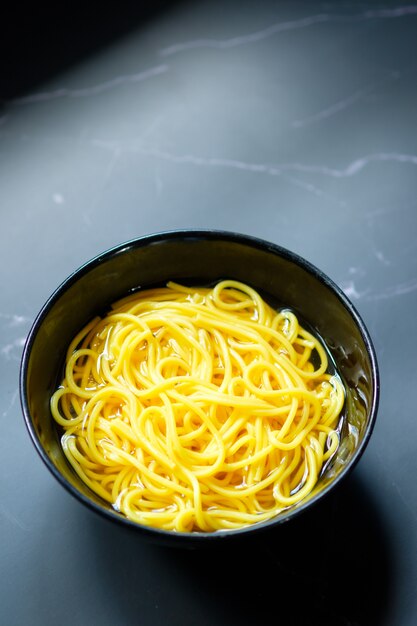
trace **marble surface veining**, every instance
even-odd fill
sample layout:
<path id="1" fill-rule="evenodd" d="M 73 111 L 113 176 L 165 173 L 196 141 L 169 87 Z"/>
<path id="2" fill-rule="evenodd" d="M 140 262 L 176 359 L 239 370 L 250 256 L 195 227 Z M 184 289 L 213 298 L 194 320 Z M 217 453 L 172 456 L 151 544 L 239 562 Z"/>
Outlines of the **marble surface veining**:
<path id="1" fill-rule="evenodd" d="M 414 328 L 417 300 L 417 4 L 395 2 L 176 2 L 143 23 L 132 24 L 130 32 L 30 91 L 4 101 L 0 110 L 0 274 L 1 462 L 0 537 L 2 585 L 0 604 L 9 624 L 156 624 L 254 624 L 276 613 L 266 605 L 276 602 L 277 620 L 281 609 L 285 624 L 414 626 L 417 622 L 417 427 L 415 403 L 417 335 Z M 282 598 L 266 597 L 274 586 L 256 583 L 243 611 L 238 585 L 232 584 L 232 595 L 217 606 L 212 597 L 216 587 L 207 572 L 216 572 L 214 561 L 204 572 L 196 555 L 185 554 L 182 565 L 159 549 L 135 544 L 133 551 L 122 529 L 111 529 L 67 496 L 39 462 L 23 425 L 17 390 L 20 360 L 25 338 L 36 315 L 53 290 L 77 267 L 107 248 L 142 234 L 185 227 L 225 229 L 260 236 L 295 251 L 319 267 L 341 286 L 363 317 L 376 346 L 381 373 L 381 401 L 377 424 L 367 451 L 346 488 L 345 513 L 352 516 L 349 537 L 332 534 L 333 546 L 313 528 L 329 567 L 310 561 L 285 572 L 278 556 L 261 545 L 260 554 L 265 563 L 272 559 L 290 602 L 297 603 L 294 587 L 307 588 L 317 566 L 316 596 L 309 597 L 310 609 L 293 613 Z M 201 573 L 201 588 L 189 577 L 187 566 Z M 106 565 L 109 557 L 121 573 L 121 579 Z M 141 581 L 141 597 L 135 596 L 135 576 Z M 146 560 L 148 575 L 136 571 Z M 71 587 L 78 599 L 72 602 L 67 592 Z M 244 558 L 237 553 L 236 562 L 244 568 Z"/>

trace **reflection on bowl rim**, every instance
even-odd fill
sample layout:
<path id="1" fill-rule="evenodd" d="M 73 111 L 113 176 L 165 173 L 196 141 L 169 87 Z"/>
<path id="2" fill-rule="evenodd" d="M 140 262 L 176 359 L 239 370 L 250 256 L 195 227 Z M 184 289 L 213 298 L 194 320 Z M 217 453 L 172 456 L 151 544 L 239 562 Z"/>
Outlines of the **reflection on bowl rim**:
<path id="1" fill-rule="evenodd" d="M 379 401 L 380 386 L 378 365 L 374 346 L 365 324 L 355 307 L 343 291 L 321 270 L 298 254 L 279 245 L 257 237 L 230 231 L 211 229 L 179 229 L 158 232 L 134 238 L 105 250 L 92 258 L 70 274 L 55 290 L 41 308 L 32 325 L 26 340 L 21 360 L 19 384 L 21 406 L 27 429 L 34 445 L 42 460 L 61 485 L 73 496 L 91 509 L 105 518 L 148 534 L 157 541 L 170 543 L 177 538 L 179 543 L 198 542 L 243 535 L 284 523 L 297 516 L 321 500 L 331 491 L 350 473 L 361 457 L 369 441 L 375 424 Z M 293 507 L 267 520 L 231 530 L 222 530 L 208 533 L 200 531 L 182 532 L 169 531 L 139 524 L 116 512 L 98 505 L 69 483 L 51 461 L 35 431 L 30 412 L 27 391 L 27 380 L 28 366 L 32 348 L 38 332 L 44 320 L 54 305 L 67 290 L 84 275 L 99 265 L 119 255 L 134 249 L 165 241 L 163 240 L 220 240 L 238 243 L 275 254 L 297 265 L 321 282 L 336 295 L 355 322 L 364 343 L 370 364 L 373 387 L 369 410 L 369 415 L 362 438 L 346 466 L 329 483 L 316 493 Z"/>

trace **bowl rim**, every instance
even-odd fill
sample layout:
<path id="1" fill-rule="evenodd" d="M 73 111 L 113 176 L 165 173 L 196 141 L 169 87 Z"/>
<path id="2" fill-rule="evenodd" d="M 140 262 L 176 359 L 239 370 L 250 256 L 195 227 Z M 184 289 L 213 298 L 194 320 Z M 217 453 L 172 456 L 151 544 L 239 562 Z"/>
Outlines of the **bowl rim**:
<path id="1" fill-rule="evenodd" d="M 332 279 L 316 266 L 298 254 L 280 245 L 255 236 L 226 230 L 189 228 L 183 229 L 164 230 L 133 238 L 104 250 L 79 266 L 62 281 L 45 302 L 34 319 L 26 339 L 20 363 L 19 380 L 19 388 L 20 402 L 25 423 L 32 442 L 40 457 L 51 473 L 70 494 L 96 513 L 105 518 L 148 535 L 152 539 L 164 543 L 198 543 L 240 536 L 268 529 L 282 524 L 296 517 L 328 495 L 354 469 L 367 446 L 374 428 L 379 405 L 380 387 L 379 368 L 375 348 L 365 323 L 354 305 L 342 290 Z M 50 459 L 35 430 L 30 412 L 27 389 L 28 366 L 34 342 L 44 320 L 52 308 L 72 285 L 99 265 L 131 250 L 174 240 L 187 241 L 207 240 L 234 242 L 279 256 L 297 265 L 325 285 L 341 302 L 353 319 L 363 340 L 371 366 L 371 377 L 373 387 L 369 410 L 369 418 L 362 439 L 348 463 L 333 480 L 314 495 L 294 508 L 290 508 L 278 516 L 237 529 L 216 531 L 207 533 L 202 531 L 184 532 L 169 531 L 139 524 L 115 512 L 100 506 L 75 488 L 59 471 Z"/>

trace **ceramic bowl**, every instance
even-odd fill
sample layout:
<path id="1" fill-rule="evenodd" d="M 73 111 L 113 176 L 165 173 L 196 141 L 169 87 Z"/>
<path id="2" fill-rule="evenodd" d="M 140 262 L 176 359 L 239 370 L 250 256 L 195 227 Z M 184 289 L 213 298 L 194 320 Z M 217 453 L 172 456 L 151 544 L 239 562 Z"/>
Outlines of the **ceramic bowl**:
<path id="1" fill-rule="evenodd" d="M 356 464 L 366 448 L 376 420 L 379 392 L 379 382 L 377 360 L 371 339 L 363 321 L 348 298 L 332 280 L 306 260 L 276 244 L 241 234 L 208 230 L 184 230 L 158 233 L 128 241 L 101 254 L 79 268 L 62 283 L 46 302 L 33 324 L 27 339 L 21 363 L 20 386 L 21 403 L 27 428 L 34 445 L 48 469 L 65 489 L 92 510 L 119 524 L 128 526 L 145 537 L 164 544 L 189 545 L 222 541 L 273 527 L 278 531 L 281 524 L 297 516 L 332 491 Z M 67 348 L 76 333 L 95 315 L 104 313 L 111 303 L 135 289 L 163 284 L 170 280 L 192 284 L 210 284 L 225 277 L 244 282 L 268 295 L 271 299 L 295 310 L 326 343 L 347 389 L 346 420 L 341 444 L 335 457 L 310 495 L 297 505 L 268 521 L 231 531 L 208 533 L 178 533 L 145 527 L 128 520 L 91 491 L 72 470 L 62 450 L 58 431 L 52 419 L 49 405 L 51 396 L 59 381 Z"/>

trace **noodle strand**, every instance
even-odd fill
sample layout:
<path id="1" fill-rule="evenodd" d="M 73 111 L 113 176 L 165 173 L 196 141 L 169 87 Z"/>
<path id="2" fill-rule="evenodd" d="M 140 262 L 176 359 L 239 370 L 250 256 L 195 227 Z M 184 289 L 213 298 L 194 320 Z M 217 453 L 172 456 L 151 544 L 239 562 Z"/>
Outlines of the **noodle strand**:
<path id="1" fill-rule="evenodd" d="M 73 340 L 68 348 L 64 379 L 51 398 L 51 412 L 62 433 L 62 446 L 70 465 L 92 491 L 136 523 L 178 532 L 230 530 L 269 519 L 301 501 L 314 489 L 323 468 L 337 452 L 345 393 L 340 377 L 329 373 L 329 361 L 325 346 L 301 325 L 293 310 L 275 310 L 251 287 L 235 280 L 223 280 L 211 288 L 186 287 L 170 281 L 165 288 L 142 290 L 118 301 L 104 318 L 94 318 Z"/>

